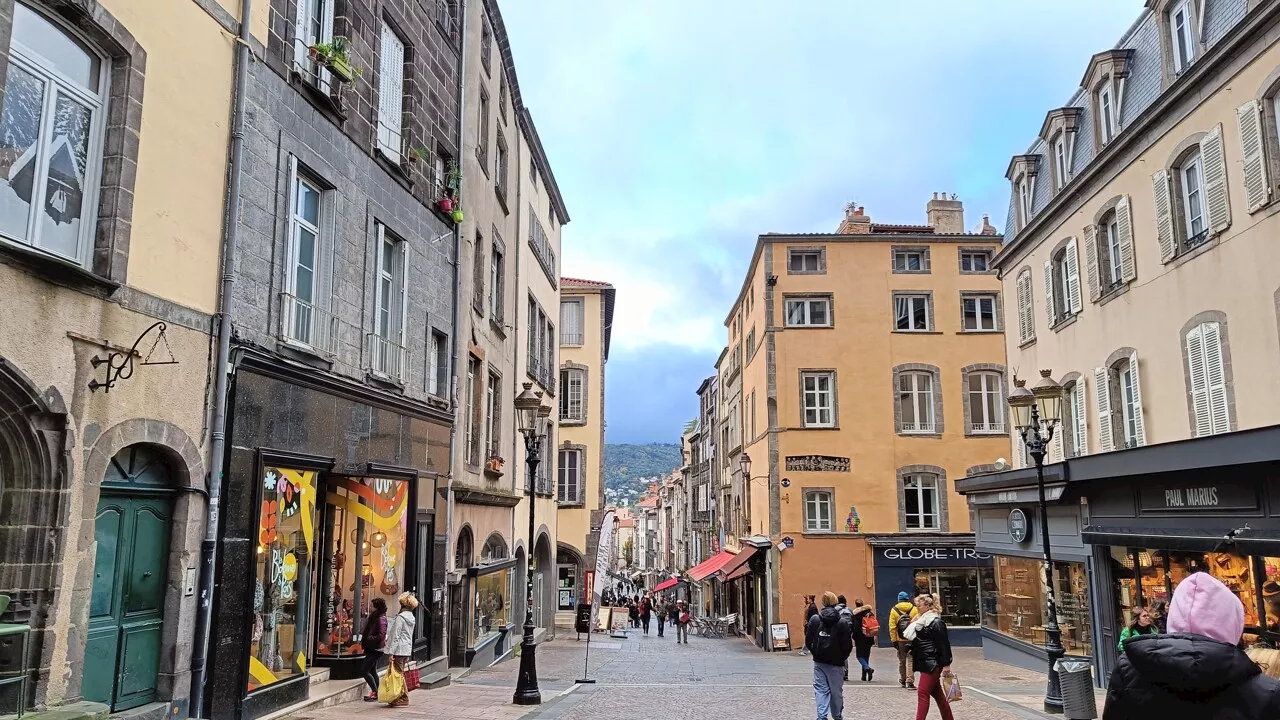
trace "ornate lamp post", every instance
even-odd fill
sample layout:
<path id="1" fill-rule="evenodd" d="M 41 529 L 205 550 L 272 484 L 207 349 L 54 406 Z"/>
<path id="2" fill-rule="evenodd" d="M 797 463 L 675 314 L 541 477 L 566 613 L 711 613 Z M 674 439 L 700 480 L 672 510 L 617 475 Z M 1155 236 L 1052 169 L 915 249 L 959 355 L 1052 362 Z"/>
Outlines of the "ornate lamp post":
<path id="1" fill-rule="evenodd" d="M 526 615 L 524 625 L 518 681 L 513 698 L 513 703 L 519 705 L 536 705 L 542 703 L 538 684 L 535 655 L 536 645 L 534 637 L 535 627 L 533 615 L 534 595 L 533 581 L 534 573 L 534 551 L 536 484 L 537 473 L 541 457 L 541 445 L 546 436 L 551 407 L 542 405 L 542 391 L 532 391 L 532 383 L 523 383 L 523 391 L 513 400 L 519 428 L 525 439 L 526 453 L 529 513 L 528 522 L 528 546 L 526 550 Z"/>
<path id="2" fill-rule="evenodd" d="M 1061 420 L 1062 387 L 1051 378 L 1052 370 L 1041 370 L 1041 379 L 1028 391 L 1024 381 L 1015 378 L 1015 388 L 1008 399 L 1015 425 L 1035 463 L 1039 496 L 1039 515 L 1047 588 L 1046 652 L 1049 664 L 1047 689 L 1043 705 L 1047 713 L 1063 713 L 1063 701 L 1059 676 L 1055 663 L 1065 655 L 1058 624 L 1053 565 L 1051 550 L 1044 476 L 1044 460 L 1056 426 Z"/>

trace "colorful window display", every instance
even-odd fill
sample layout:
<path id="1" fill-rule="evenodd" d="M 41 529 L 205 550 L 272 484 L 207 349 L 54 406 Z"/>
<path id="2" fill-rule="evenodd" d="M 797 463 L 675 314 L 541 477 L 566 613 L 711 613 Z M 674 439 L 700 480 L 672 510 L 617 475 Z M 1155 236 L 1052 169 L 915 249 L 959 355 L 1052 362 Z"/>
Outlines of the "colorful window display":
<path id="1" fill-rule="evenodd" d="M 497 634 L 511 622 L 511 605 L 513 574 L 511 567 L 476 576 L 472 581 L 473 591 L 473 602 L 471 635 L 469 645 L 474 647 Z"/>
<path id="2" fill-rule="evenodd" d="M 316 642 L 318 657 L 337 658 L 363 654 L 359 633 L 374 598 L 383 598 L 391 614 L 398 612 L 398 597 L 406 585 L 409 505 L 409 482 L 382 478 L 327 477 L 328 491 L 325 503 L 323 561 L 325 571 L 320 583 L 320 616 Z"/>
<path id="3" fill-rule="evenodd" d="M 1045 645 L 1048 614 L 1047 601 L 1047 585 L 1043 561 L 1029 558 L 996 556 L 994 568 L 981 570 L 982 604 L 984 608 L 983 623 L 987 628 L 1037 646 Z M 1090 656 L 1092 652 L 1092 629 L 1086 568 L 1082 563 L 1054 562 L 1058 622 L 1064 647 L 1070 655 Z"/>
<path id="4" fill-rule="evenodd" d="M 1220 580 L 1240 599 L 1245 611 L 1246 643 L 1256 642 L 1262 632 L 1280 633 L 1280 558 L 1254 558 L 1229 552 L 1198 553 L 1113 547 L 1110 550 L 1116 587 L 1117 621 L 1123 624 L 1131 623 L 1138 610 L 1145 608 L 1155 609 L 1160 603 L 1168 604 L 1173 592 L 1182 580 L 1197 572 L 1205 572 Z M 1259 617 L 1260 606 L 1267 619 L 1265 628 Z M 1255 573 L 1255 562 L 1261 567 Z"/>
<path id="5" fill-rule="evenodd" d="M 309 599 L 312 595 L 316 509 L 316 472 L 267 467 L 263 471 L 263 487 L 258 530 L 257 559 L 253 605 L 254 616 L 249 661 L 249 691 L 305 673 L 308 663 L 308 620 L 311 614 Z"/>

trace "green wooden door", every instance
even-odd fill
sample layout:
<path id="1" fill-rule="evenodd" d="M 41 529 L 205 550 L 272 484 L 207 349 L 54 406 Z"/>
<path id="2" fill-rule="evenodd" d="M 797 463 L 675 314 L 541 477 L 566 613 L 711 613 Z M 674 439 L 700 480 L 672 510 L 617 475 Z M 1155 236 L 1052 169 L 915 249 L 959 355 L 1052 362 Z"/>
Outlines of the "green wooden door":
<path id="1" fill-rule="evenodd" d="M 137 497 L 104 494 L 99 502 L 95 530 L 97 548 L 84 667 L 83 692 L 85 699 L 110 704 L 114 712 L 135 707 L 154 701 L 162 638 L 164 601 L 171 513 L 171 503 L 167 497 Z"/>

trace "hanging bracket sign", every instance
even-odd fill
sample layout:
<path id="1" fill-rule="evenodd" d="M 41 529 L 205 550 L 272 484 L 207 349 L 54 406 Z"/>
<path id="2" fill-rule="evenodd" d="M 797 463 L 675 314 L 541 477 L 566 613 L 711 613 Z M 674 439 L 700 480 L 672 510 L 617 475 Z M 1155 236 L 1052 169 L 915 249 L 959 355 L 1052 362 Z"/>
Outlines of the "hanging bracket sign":
<path id="1" fill-rule="evenodd" d="M 158 333 L 146 356 L 138 365 L 164 365 L 179 364 L 173 354 L 168 342 L 166 334 L 167 324 L 160 320 L 146 329 L 134 342 L 132 347 L 126 352 L 111 351 L 105 358 L 95 355 L 89 362 L 96 369 L 106 364 L 105 381 L 101 382 L 95 378 L 87 384 L 92 393 L 101 387 L 107 394 L 117 381 L 130 379 L 134 368 L 134 358 L 139 357 L 138 346 L 154 329 Z M 168 356 L 167 360 L 152 360 L 161 342 L 164 346 L 164 351 Z"/>

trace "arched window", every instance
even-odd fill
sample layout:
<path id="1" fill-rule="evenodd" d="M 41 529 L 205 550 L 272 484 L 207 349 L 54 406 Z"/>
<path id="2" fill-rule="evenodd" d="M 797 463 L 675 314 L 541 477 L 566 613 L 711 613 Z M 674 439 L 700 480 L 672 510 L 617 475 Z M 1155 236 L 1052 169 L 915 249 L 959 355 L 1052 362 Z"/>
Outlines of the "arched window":
<path id="1" fill-rule="evenodd" d="M 508 555 L 507 544 L 499 533 L 494 533 L 489 536 L 484 545 L 481 552 L 481 564 L 486 564 L 507 559 Z"/>
<path id="2" fill-rule="evenodd" d="M 80 38 L 20 2 L 14 4 L 12 33 L 0 133 L 0 236 L 88 266 L 94 234 L 108 64 Z"/>
<path id="3" fill-rule="evenodd" d="M 471 566 L 473 563 L 473 537 L 470 527 L 464 527 L 460 533 L 455 548 L 455 569 L 461 570 Z"/>

